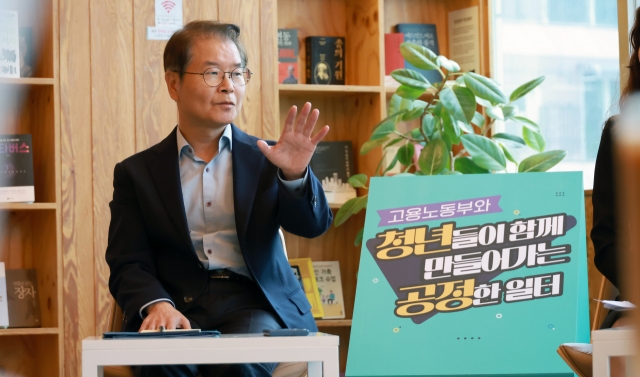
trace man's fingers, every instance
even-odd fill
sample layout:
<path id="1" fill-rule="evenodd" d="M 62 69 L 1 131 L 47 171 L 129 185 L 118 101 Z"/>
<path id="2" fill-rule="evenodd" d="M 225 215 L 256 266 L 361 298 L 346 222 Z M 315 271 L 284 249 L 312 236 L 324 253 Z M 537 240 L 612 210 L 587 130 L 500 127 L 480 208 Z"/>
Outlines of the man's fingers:
<path id="1" fill-rule="evenodd" d="M 190 323 L 188 319 L 182 315 L 181 316 L 179 324 L 180 328 L 185 329 L 191 329 Z"/>
<path id="2" fill-rule="evenodd" d="M 304 136 L 309 137 L 311 134 L 319 117 L 319 110 L 315 109 L 314 109 L 308 119 L 304 127 L 304 128 L 303 132 Z"/>
<path id="3" fill-rule="evenodd" d="M 294 104 L 294 106 L 292 106 L 287 115 L 284 125 L 283 133 L 293 131 L 293 127 L 295 120 L 297 112 L 297 108 Z"/>
<path id="4" fill-rule="evenodd" d="M 273 148 L 267 144 L 268 143 L 263 140 L 259 140 L 257 143 L 257 145 L 260 150 L 265 156 L 269 156 L 271 154 L 271 150 Z"/>
<path id="5" fill-rule="evenodd" d="M 314 145 L 316 145 L 326 136 L 330 129 L 328 125 L 325 125 L 311 140 Z"/>
<path id="6" fill-rule="evenodd" d="M 177 321 L 171 318 L 167 318 L 164 322 L 165 322 L 164 326 L 165 330 L 172 330 L 176 329 L 176 325 L 175 324 Z"/>
<path id="7" fill-rule="evenodd" d="M 311 103 L 307 102 L 306 102 L 302 109 L 298 118 L 295 131 L 298 132 L 303 132 L 304 130 L 304 125 L 306 124 L 311 108 Z"/>

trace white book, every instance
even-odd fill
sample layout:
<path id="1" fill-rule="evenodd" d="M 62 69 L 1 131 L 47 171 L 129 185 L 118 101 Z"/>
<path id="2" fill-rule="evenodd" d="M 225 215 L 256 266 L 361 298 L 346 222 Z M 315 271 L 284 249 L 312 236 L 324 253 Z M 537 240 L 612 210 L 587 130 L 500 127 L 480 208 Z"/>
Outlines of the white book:
<path id="1" fill-rule="evenodd" d="M 345 319 L 345 314 L 344 302 L 339 263 L 339 261 L 314 261 L 313 266 L 324 313 L 323 319 Z"/>
<path id="2" fill-rule="evenodd" d="M 0 328 L 6 328 L 9 326 L 8 309 L 8 302 L 6 282 L 6 278 L 5 267 L 4 262 L 0 262 Z"/>
<path id="3" fill-rule="evenodd" d="M 19 40 L 18 13 L 17 11 L 0 10 L 0 77 L 5 77 L 20 78 L 20 63 Z"/>

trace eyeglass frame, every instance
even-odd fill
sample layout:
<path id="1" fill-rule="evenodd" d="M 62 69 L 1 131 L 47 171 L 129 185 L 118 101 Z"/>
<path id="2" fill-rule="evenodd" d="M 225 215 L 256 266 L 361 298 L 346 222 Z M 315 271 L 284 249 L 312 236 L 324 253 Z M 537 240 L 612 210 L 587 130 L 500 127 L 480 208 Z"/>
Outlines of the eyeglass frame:
<path id="1" fill-rule="evenodd" d="M 228 78 L 234 85 L 239 86 L 246 86 L 250 82 L 253 72 L 249 68 L 245 67 L 239 67 L 235 68 L 231 71 L 228 72 L 216 67 L 208 67 L 205 71 L 201 73 L 190 72 L 184 71 L 182 72 L 174 70 L 171 71 L 177 73 L 188 74 L 201 75 L 206 85 L 210 87 L 217 87 L 223 84 L 225 76 L 223 74 L 220 84 L 213 86 L 208 84 L 205 78 L 205 74 L 208 70 L 213 69 L 218 69 L 224 74 L 229 74 Z M 236 69 L 246 69 L 249 75 L 249 78 L 244 85 L 239 85 L 235 83 L 231 75 Z"/>

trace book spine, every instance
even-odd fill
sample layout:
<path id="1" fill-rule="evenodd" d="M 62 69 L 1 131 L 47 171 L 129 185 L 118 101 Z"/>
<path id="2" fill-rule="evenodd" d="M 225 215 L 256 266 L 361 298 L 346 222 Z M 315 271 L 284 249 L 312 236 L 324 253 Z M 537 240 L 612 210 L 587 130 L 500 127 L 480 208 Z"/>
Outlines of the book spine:
<path id="1" fill-rule="evenodd" d="M 391 33 L 389 34 L 385 34 L 385 75 L 390 75 L 393 70 L 404 68 L 404 59 L 401 54 L 400 50 L 400 46 L 404 39 L 404 35 L 401 33 Z"/>
<path id="2" fill-rule="evenodd" d="M 305 58 L 306 80 L 306 84 L 312 84 L 312 78 L 313 80 L 312 73 L 312 69 L 311 48 L 311 37 L 307 37 L 305 41 L 306 49 L 305 54 Z"/>
<path id="3" fill-rule="evenodd" d="M 326 85 L 345 85 L 345 38 L 341 37 L 308 37 L 306 41 L 307 49 L 307 83 Z"/>
<path id="4" fill-rule="evenodd" d="M 5 266 L 3 262 L 0 262 L 0 328 L 6 328 L 9 326 L 8 307 L 7 287 L 6 283 L 6 279 Z"/>

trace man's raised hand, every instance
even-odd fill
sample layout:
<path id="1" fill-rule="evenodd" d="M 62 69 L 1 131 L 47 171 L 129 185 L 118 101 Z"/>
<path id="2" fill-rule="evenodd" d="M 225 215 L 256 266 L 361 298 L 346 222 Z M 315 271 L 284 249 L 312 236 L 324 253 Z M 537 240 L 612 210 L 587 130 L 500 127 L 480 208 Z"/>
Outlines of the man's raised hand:
<path id="1" fill-rule="evenodd" d="M 258 147 L 269 160 L 282 171 L 285 179 L 290 180 L 298 179 L 303 177 L 317 145 L 326 135 L 329 131 L 329 126 L 326 125 L 311 138 L 311 134 L 318 119 L 319 115 L 319 111 L 315 109 L 311 112 L 311 105 L 308 101 L 303 107 L 297 120 L 296 121 L 297 110 L 296 106 L 292 106 L 285 121 L 284 128 L 279 140 L 275 146 L 270 146 L 263 140 L 258 141 Z"/>

